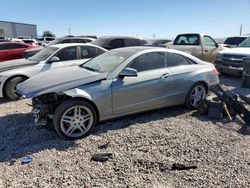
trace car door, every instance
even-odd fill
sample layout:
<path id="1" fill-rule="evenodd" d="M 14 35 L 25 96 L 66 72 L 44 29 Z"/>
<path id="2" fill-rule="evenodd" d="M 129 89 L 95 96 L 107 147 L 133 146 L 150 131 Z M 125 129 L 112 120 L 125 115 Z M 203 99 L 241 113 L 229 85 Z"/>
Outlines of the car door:
<path id="1" fill-rule="evenodd" d="M 72 46 L 70 47 L 66 47 L 61 49 L 53 56 L 48 60 L 43 68 L 43 71 L 54 68 L 58 68 L 72 66 L 76 65 L 76 62 L 79 61 L 77 50 L 77 46 Z M 58 57 L 59 59 L 59 61 L 55 62 L 51 62 L 51 59 L 54 57 Z"/>
<path id="2" fill-rule="evenodd" d="M 143 110 L 157 107 L 167 105 L 168 101 L 167 99 L 168 93 L 171 89 L 171 85 L 169 88 L 167 83 L 170 83 L 171 77 L 169 69 L 165 67 L 166 58 L 164 53 L 158 52 L 150 52 L 142 55 L 134 59 L 127 67 L 135 69 L 138 71 L 138 75 L 135 77 L 119 77 L 113 81 L 112 86 L 112 91 L 113 113 L 116 114 L 120 114 Z"/>
<path id="3" fill-rule="evenodd" d="M 0 44 L 0 61 L 5 61 L 10 59 L 11 57 L 9 51 L 9 45 L 7 44 Z"/>
<path id="4" fill-rule="evenodd" d="M 200 66 L 193 61 L 179 54 L 173 53 L 167 53 L 167 66 L 170 70 L 171 72 L 172 82 L 173 86 L 171 92 L 172 99 L 170 100 L 175 104 L 180 104 L 184 102 L 186 97 L 186 95 L 189 90 L 193 84 L 192 80 L 193 76 L 193 72 Z"/>
<path id="5" fill-rule="evenodd" d="M 23 53 L 28 47 L 27 45 L 23 44 L 19 43 L 21 44 L 14 43 L 12 44 L 10 44 L 10 50 L 11 48 L 10 52 L 12 55 L 12 59 L 24 58 L 23 57 Z"/>
<path id="6" fill-rule="evenodd" d="M 218 50 L 218 45 L 210 36 L 204 35 L 203 40 L 203 57 L 201 59 L 205 61 L 212 62 L 216 59 L 216 57 Z"/>

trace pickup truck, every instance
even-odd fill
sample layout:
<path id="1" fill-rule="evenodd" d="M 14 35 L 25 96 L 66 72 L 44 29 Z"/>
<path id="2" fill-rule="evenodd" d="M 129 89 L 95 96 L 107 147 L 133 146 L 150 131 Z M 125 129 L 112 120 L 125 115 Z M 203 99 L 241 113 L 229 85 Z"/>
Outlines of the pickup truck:
<path id="1" fill-rule="evenodd" d="M 208 35 L 201 34 L 195 33 L 189 33 L 185 34 L 180 34 L 175 38 L 174 42 L 167 43 L 166 46 L 167 48 L 174 49 L 186 52 L 204 61 L 210 62 L 214 62 L 216 58 L 217 52 L 221 51 L 229 48 L 227 48 L 218 44 L 213 38 Z"/>
<path id="2" fill-rule="evenodd" d="M 249 59 L 250 57 L 250 37 L 249 37 L 243 41 L 238 47 L 225 50 L 222 51 L 217 54 L 217 58 L 215 62 L 215 66 L 219 72 L 224 73 L 230 75 L 241 76 L 243 71 L 243 64 L 245 63 L 245 59 Z"/>

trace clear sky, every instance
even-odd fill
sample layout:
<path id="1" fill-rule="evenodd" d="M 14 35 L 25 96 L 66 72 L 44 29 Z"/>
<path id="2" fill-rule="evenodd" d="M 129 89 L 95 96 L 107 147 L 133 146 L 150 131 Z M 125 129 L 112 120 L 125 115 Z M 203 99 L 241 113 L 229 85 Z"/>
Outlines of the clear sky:
<path id="1" fill-rule="evenodd" d="M 1 2 L 0 20 L 37 24 L 38 34 L 41 35 L 44 30 L 49 30 L 58 36 L 63 36 L 68 34 L 68 29 L 70 26 L 72 35 L 79 35 L 90 34 L 99 36 L 106 35 L 136 35 L 148 38 L 152 38 L 154 34 L 156 38 L 164 37 L 165 38 L 174 38 L 178 33 L 191 32 L 196 32 L 207 33 L 214 37 L 223 37 L 235 35 L 239 35 L 240 25 L 243 24 L 243 34 L 250 33 L 250 0 L 41 0 L 6 0 Z"/>

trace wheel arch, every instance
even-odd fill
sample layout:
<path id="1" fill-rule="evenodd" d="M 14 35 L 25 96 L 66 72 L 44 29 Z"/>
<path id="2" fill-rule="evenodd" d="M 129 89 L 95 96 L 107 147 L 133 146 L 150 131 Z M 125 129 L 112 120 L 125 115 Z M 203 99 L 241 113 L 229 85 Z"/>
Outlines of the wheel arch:
<path id="1" fill-rule="evenodd" d="M 8 82 L 10 80 L 17 77 L 22 77 L 26 79 L 29 79 L 29 77 L 25 75 L 19 74 L 20 75 L 15 75 L 11 76 L 6 80 L 5 81 L 3 84 L 2 90 L 3 96 L 7 97 L 6 96 L 6 90 L 5 92 L 6 85 Z"/>

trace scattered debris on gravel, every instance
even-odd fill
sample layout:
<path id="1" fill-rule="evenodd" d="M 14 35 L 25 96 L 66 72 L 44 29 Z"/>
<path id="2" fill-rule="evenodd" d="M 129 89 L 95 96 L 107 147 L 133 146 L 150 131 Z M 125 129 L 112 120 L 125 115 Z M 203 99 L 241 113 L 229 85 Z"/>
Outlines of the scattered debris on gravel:
<path id="1" fill-rule="evenodd" d="M 219 121 L 209 121 L 206 116 L 198 116 L 193 112 L 178 106 L 140 114 L 102 123 L 95 129 L 91 135 L 83 139 L 75 141 L 65 141 L 58 137 L 51 125 L 41 129 L 33 128 L 33 118 L 30 114 L 31 107 L 26 104 L 31 103 L 30 99 L 12 102 L 0 100 L 0 187 L 129 187 L 246 187 L 250 187 L 250 132 L 241 128 L 242 122 L 237 119 L 231 122 L 227 120 Z M 250 89 L 235 89 L 240 87 L 240 79 L 225 77 L 221 77 L 221 82 L 226 85 L 233 91 L 250 96 Z M 94 154 L 110 154 L 105 162 L 91 160 Z M 32 157 L 32 162 L 21 166 L 21 160 L 27 156 Z"/>

